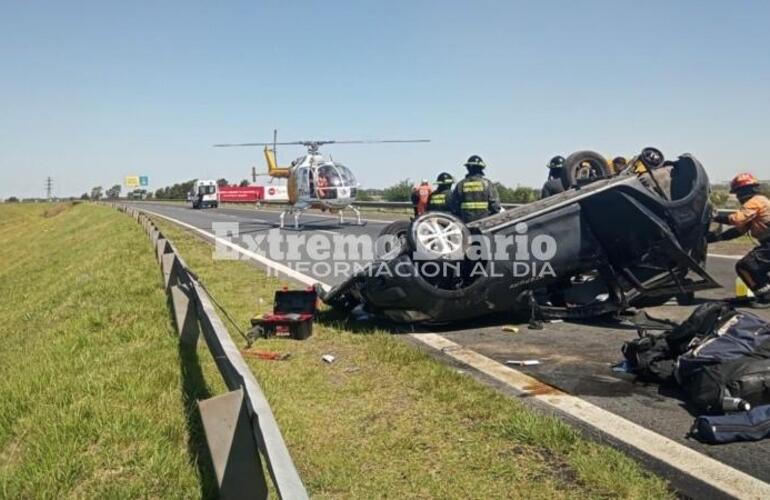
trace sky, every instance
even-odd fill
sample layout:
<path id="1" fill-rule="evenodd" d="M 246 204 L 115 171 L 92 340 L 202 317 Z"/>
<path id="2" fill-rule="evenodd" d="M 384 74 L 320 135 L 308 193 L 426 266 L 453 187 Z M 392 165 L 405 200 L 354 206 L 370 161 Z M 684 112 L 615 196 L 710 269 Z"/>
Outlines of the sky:
<path id="1" fill-rule="evenodd" d="M 589 148 L 605 154 L 630 156 L 647 146 L 655 146 L 671 157 L 688 151 L 701 160 L 713 181 L 726 180 L 742 170 L 770 179 L 767 151 L 770 109 L 770 2 L 662 1 L 380 1 L 167 1 L 145 2 L 0 0 L 0 198 L 45 196 L 45 177 L 52 176 L 56 196 L 78 195 L 96 186 L 120 185 L 125 175 L 148 175 L 152 189 L 194 178 L 225 178 L 234 181 L 250 177 L 251 166 L 264 167 L 260 148 L 212 148 L 214 143 L 270 141 L 275 127 L 281 140 L 429 138 L 430 144 L 332 145 L 322 150 L 353 169 L 362 187 L 383 187 L 404 179 L 433 178 L 443 170 L 460 176 L 465 158 L 476 153 L 486 160 L 488 177 L 510 185 L 541 186 L 549 157 Z M 286 147 L 277 152 L 282 164 L 303 153 L 302 149 Z"/>

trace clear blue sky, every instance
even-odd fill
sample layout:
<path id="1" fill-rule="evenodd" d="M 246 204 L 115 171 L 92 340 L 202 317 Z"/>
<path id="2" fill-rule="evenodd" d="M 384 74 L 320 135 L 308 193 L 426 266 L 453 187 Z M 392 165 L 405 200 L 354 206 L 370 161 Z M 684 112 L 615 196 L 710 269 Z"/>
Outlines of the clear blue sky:
<path id="1" fill-rule="evenodd" d="M 0 1 L 0 196 L 42 196 L 45 176 L 54 177 L 56 195 L 77 195 L 98 184 L 108 187 L 129 174 L 149 175 L 152 189 L 194 177 L 240 179 L 248 177 L 251 165 L 261 165 L 260 149 L 212 149 L 214 142 L 268 141 L 275 126 L 284 140 L 311 138 L 431 138 L 429 145 L 334 146 L 325 150 L 354 169 L 363 187 L 381 187 L 406 177 L 433 177 L 443 169 L 460 175 L 465 157 L 478 153 L 489 163 L 488 175 L 507 184 L 541 185 L 550 156 L 588 148 L 610 155 L 629 154 L 654 144 L 670 155 L 689 151 L 701 159 L 714 180 L 726 180 L 737 170 L 749 170 L 769 179 L 768 141 L 770 106 L 770 2 L 497 1 L 263 2 L 158 1 L 154 2 Z M 302 152 L 284 148 L 278 155 L 287 161 Z"/>

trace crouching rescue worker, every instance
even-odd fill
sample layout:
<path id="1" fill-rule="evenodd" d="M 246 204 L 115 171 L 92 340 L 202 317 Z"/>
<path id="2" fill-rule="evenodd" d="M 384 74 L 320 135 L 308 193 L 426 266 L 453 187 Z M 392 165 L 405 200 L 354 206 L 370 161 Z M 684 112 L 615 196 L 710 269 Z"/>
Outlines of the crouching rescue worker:
<path id="1" fill-rule="evenodd" d="M 452 194 L 452 213 L 460 218 L 466 223 L 474 221 L 501 212 L 501 207 L 498 192 L 493 183 L 484 177 L 485 162 L 478 155 L 472 155 L 465 164 L 468 171 L 466 177 L 457 183 Z"/>
<path id="2" fill-rule="evenodd" d="M 412 191 L 411 198 L 415 217 L 418 217 L 426 212 L 432 189 L 427 179 L 423 179 L 419 186 L 415 186 Z"/>
<path id="3" fill-rule="evenodd" d="M 431 193 L 428 203 L 427 210 L 432 211 L 451 212 L 452 190 L 452 186 L 454 183 L 454 179 L 450 173 L 442 172 L 437 176 L 436 185 L 437 185 L 436 190 Z"/>
<path id="4" fill-rule="evenodd" d="M 547 167 L 549 170 L 548 178 L 541 190 L 541 198 L 546 198 L 565 191 L 561 178 L 562 170 L 564 166 L 565 158 L 561 156 L 555 156 L 550 161 Z"/>
<path id="5" fill-rule="evenodd" d="M 741 204 L 741 209 L 729 215 L 718 215 L 712 220 L 722 224 L 728 224 L 734 227 L 720 233 L 709 233 L 708 242 L 723 241 L 733 239 L 747 233 L 759 244 L 736 263 L 736 272 L 745 283 L 752 291 L 761 305 L 770 304 L 770 243 L 770 200 L 759 192 L 760 182 L 751 174 L 743 173 L 736 176 L 730 183 L 730 192 L 735 194 Z"/>

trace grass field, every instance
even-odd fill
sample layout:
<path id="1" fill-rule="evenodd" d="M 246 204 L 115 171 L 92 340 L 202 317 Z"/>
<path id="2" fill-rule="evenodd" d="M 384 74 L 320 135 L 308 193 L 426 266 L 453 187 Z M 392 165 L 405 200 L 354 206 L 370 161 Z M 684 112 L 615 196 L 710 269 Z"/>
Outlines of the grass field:
<path id="1" fill-rule="evenodd" d="M 183 363 L 173 331 L 159 272 L 148 240 L 135 221 L 103 206 L 62 204 L 5 204 L 0 204 L 0 498 L 191 498 L 210 495 L 215 492 L 195 416 L 194 399 L 207 391 L 206 386 L 182 381 Z"/>
<path id="2" fill-rule="evenodd" d="M 356 334 L 346 329 L 346 323 L 325 313 L 310 340 L 259 340 L 253 348 L 292 353 L 288 361 L 248 361 L 266 393 L 303 479 L 313 497 L 346 498 L 394 497 L 485 498 L 575 498 L 592 497 L 659 498 L 672 496 L 665 483 L 643 471 L 638 464 L 613 448 L 586 440 L 580 433 L 560 420 L 540 414 L 435 360 L 392 335 L 359 327 Z M 165 221 L 155 220 L 165 234 L 173 240 L 187 262 L 244 329 L 253 315 L 270 309 L 274 290 L 284 284 L 246 262 L 212 260 L 212 246 Z M 322 354 L 333 354 L 337 360 L 331 365 L 321 361 Z"/>

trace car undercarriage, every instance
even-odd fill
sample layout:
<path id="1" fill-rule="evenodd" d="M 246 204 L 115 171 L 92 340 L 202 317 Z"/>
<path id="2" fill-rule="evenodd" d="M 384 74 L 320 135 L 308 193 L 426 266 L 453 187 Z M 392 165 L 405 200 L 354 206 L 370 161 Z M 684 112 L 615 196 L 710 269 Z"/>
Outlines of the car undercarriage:
<path id="1" fill-rule="evenodd" d="M 581 319 L 618 312 L 627 308 L 662 303 L 673 297 L 686 300 L 696 291 L 720 286 L 705 270 L 706 239 L 711 213 L 708 176 L 700 163 L 687 153 L 672 161 L 660 160 L 640 169 L 630 168 L 621 174 L 580 183 L 557 195 L 465 224 L 451 214 L 430 211 L 410 223 L 402 222 L 396 242 L 378 259 L 320 297 L 331 306 L 342 309 L 361 307 L 366 311 L 399 322 L 443 323 L 503 312 L 524 311 L 541 318 Z"/>

